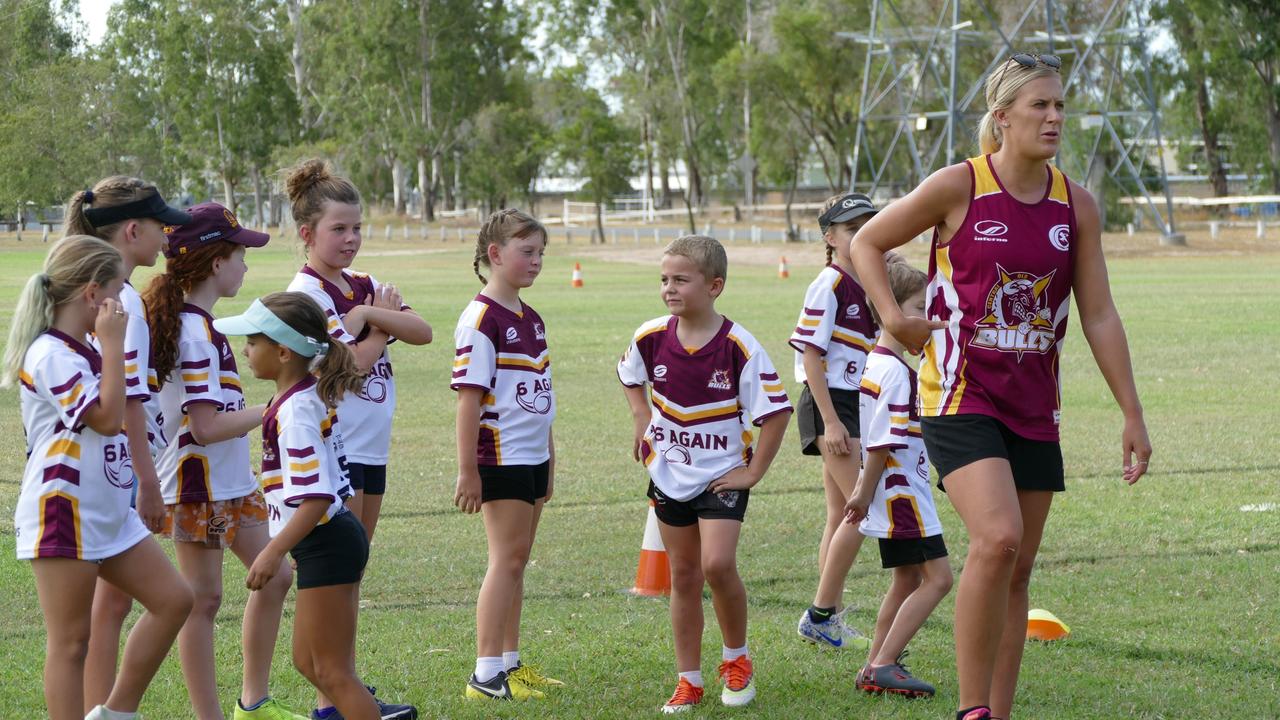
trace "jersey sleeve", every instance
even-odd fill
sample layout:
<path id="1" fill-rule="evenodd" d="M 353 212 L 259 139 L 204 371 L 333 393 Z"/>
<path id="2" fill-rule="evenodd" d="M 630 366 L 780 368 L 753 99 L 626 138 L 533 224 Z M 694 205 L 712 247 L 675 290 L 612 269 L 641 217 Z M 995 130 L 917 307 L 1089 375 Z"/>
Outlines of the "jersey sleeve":
<path id="1" fill-rule="evenodd" d="M 83 427 L 83 415 L 99 399 L 99 380 L 86 360 L 75 352 L 47 354 L 32 370 L 33 376 L 32 386 L 38 394 L 57 409 L 60 422 L 67 427 L 77 431 Z"/>
<path id="2" fill-rule="evenodd" d="M 747 411 L 755 426 L 760 426 L 769 418 L 781 412 L 790 412 L 792 408 L 780 377 L 763 348 L 756 348 L 743 367 L 739 377 L 739 402 Z"/>
<path id="3" fill-rule="evenodd" d="M 867 451 L 882 449 L 890 450 L 907 447 L 911 406 L 911 392 L 910 381 L 906 372 L 889 372 L 871 377 L 864 374 L 859 391 L 870 399 L 870 414 L 867 420 L 867 428 L 861 441 Z"/>
<path id="4" fill-rule="evenodd" d="M 126 400 L 140 400 L 144 402 L 150 398 L 149 376 L 150 368 L 150 343 L 149 330 L 144 316 L 133 314 L 129 319 L 124 340 L 124 348 Z"/>
<path id="5" fill-rule="evenodd" d="M 296 508 L 306 499 L 317 498 L 335 501 L 338 497 L 335 480 L 340 477 L 341 469 L 334 466 L 325 448 L 324 441 L 319 427 L 310 427 L 302 423 L 293 423 L 281 429 L 278 442 L 283 504 Z"/>
<path id="6" fill-rule="evenodd" d="M 332 299 L 318 282 L 304 284 L 300 290 L 316 301 L 326 317 L 327 329 L 332 338 L 349 345 L 354 345 L 357 341 L 356 337 L 350 334 L 338 314 Z"/>
<path id="7" fill-rule="evenodd" d="M 177 383 L 181 391 L 181 408 L 184 413 L 191 404 L 207 403 L 222 407 L 222 397 L 219 374 L 220 360 L 218 350 L 212 342 L 199 340 L 180 342 L 178 354 L 179 359 Z"/>
<path id="8" fill-rule="evenodd" d="M 809 286 L 797 324 L 789 340 L 789 344 L 797 351 L 803 353 L 805 346 L 814 347 L 825 355 L 833 333 L 837 308 L 837 299 L 831 283 L 826 281 L 825 273 Z"/>
<path id="9" fill-rule="evenodd" d="M 496 350 L 492 339 L 479 328 L 460 324 L 455 331 L 455 357 L 450 388 L 456 390 L 465 387 L 476 387 L 487 391 L 492 390 L 496 372 Z"/>
<path id="10" fill-rule="evenodd" d="M 633 339 L 619 361 L 617 368 L 617 374 L 622 384 L 627 387 L 641 387 L 649 381 L 649 377 L 647 365 L 639 347 L 639 333 Z"/>

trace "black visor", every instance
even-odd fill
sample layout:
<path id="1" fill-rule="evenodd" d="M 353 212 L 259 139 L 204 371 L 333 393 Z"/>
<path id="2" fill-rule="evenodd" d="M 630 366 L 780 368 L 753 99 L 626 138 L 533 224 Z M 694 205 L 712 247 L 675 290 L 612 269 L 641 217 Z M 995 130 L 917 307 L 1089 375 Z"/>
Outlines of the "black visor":
<path id="1" fill-rule="evenodd" d="M 825 233 L 831 225 L 842 223 L 866 215 L 871 215 L 878 212 L 870 198 L 862 194 L 856 193 L 849 193 L 844 195 L 830 208 L 819 217 L 820 230 Z"/>
<path id="2" fill-rule="evenodd" d="M 153 218 L 167 225 L 181 225 L 191 221 L 190 215 L 180 210 L 170 207 L 159 193 L 124 204 L 100 208 L 92 207 L 84 208 L 83 212 L 89 223 L 96 228 L 107 226 L 130 219 Z"/>

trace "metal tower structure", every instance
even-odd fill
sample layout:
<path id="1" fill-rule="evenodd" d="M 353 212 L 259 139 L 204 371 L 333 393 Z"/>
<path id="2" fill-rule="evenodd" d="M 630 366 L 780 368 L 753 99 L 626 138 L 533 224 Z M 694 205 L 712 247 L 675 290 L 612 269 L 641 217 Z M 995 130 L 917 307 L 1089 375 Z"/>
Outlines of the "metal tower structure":
<path id="1" fill-rule="evenodd" d="M 1142 25 L 1140 0 L 1104 0 L 1084 3 L 1055 0 L 1031 0 L 1015 14 L 993 0 L 941 0 L 932 26 L 921 25 L 919 7 L 903 8 L 911 0 L 872 0 L 869 31 L 836 34 L 863 47 L 864 63 L 855 140 L 851 155 L 852 187 L 871 193 L 904 194 L 937 168 L 976 153 L 974 133 L 985 108 L 984 88 L 987 76 L 1015 51 L 1060 55 L 1068 112 L 1057 162 L 1066 173 L 1098 195 L 1109 178 L 1127 194 L 1141 198 L 1137 208 L 1164 236 L 1162 242 L 1181 243 L 1174 230 L 1172 204 L 1163 158 L 1160 113 L 1150 74 L 1152 28 Z"/>

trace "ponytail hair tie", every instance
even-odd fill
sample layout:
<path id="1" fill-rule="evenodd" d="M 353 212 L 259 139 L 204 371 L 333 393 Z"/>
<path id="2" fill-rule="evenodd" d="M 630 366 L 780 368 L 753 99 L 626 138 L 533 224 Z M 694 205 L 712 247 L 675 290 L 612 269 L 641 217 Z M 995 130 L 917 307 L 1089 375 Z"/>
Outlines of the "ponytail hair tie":
<path id="1" fill-rule="evenodd" d="M 90 189 L 85 189 L 82 194 L 82 204 L 91 205 L 94 201 L 94 192 Z"/>
<path id="2" fill-rule="evenodd" d="M 47 291 L 50 287 L 52 282 L 52 277 L 45 273 L 39 273 L 38 276 L 41 282 L 42 288 Z"/>

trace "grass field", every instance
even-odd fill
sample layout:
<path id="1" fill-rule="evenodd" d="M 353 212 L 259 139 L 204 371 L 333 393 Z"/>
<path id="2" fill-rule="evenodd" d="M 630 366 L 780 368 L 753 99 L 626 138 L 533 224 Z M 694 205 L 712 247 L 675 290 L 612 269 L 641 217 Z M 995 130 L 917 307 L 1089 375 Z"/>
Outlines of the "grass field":
<path id="1" fill-rule="evenodd" d="M 1207 253 L 1194 256 L 1126 254 L 1110 264 L 1116 301 L 1125 320 L 1155 452 L 1149 476 L 1132 489 L 1120 482 L 1119 415 L 1074 322 L 1064 364 L 1064 441 L 1069 490 L 1056 500 L 1032 587 L 1032 606 L 1051 609 L 1074 629 L 1069 640 L 1027 648 L 1016 714 L 1028 718 L 1280 718 L 1280 511 L 1241 512 L 1244 505 L 1280 502 L 1277 430 L 1280 424 L 1275 358 L 1280 355 L 1280 254 Z M 558 471 L 554 500 L 547 508 L 528 574 L 523 655 L 570 685 L 542 703 L 524 706 L 468 705 L 459 698 L 474 656 L 473 608 L 485 561 L 481 521 L 454 511 L 453 395 L 448 389 L 453 324 L 478 287 L 466 249 L 381 243 L 369 245 L 357 265 L 402 287 L 405 297 L 436 329 L 435 345 L 392 350 L 400 394 L 387 503 L 364 586 L 358 665 L 385 697 L 417 703 L 425 717 L 642 717 L 652 715 L 674 686 L 666 601 L 629 597 L 645 516 L 645 473 L 629 458 L 631 425 L 613 367 L 636 325 L 661 313 L 653 248 L 627 249 L 628 262 L 605 261 L 618 251 L 552 244 L 542 279 L 524 296 L 546 319 L 558 397 Z M 940 687 L 935 700 L 911 702 L 865 697 L 851 689 L 862 656 L 821 651 L 798 640 L 794 623 L 813 595 L 823 502 L 817 461 L 800 456 L 793 427 L 775 464 L 753 497 L 740 548 L 740 565 L 750 597 L 750 642 L 758 671 L 758 701 L 732 713 L 713 700 L 697 712 L 711 717 L 951 718 L 956 702 L 951 595 L 912 642 L 911 670 Z M 0 717 L 39 718 L 44 634 L 29 565 L 13 560 L 12 510 L 25 457 L 15 391 L 0 396 Z M 751 329 L 789 380 L 792 354 L 785 343 L 819 255 L 790 248 L 792 279 L 776 279 L 777 247 L 731 249 L 730 279 L 719 309 Z M 216 642 L 224 709 L 229 713 L 239 686 L 239 616 L 245 600 L 244 570 L 231 558 Z M 285 243 L 249 254 L 250 272 L 241 296 L 218 305 L 217 315 L 238 311 L 257 295 L 283 288 L 300 262 L 295 248 Z M 870 542 L 849 578 L 845 596 L 857 624 L 868 630 L 888 579 Z M 143 715 L 151 719 L 191 717 L 174 652 L 144 699 Z M 44 247 L 0 249 L 0 306 L 5 328 L 18 288 L 40 264 Z M 289 664 L 288 609 L 272 682 L 275 694 L 296 709 L 307 708 L 313 693 Z M 957 573 L 967 548 L 963 528 L 943 495 L 937 500 Z M 703 671 L 713 677 L 720 643 L 708 602 Z M 569 289 L 572 262 L 583 262 L 587 287 Z M 246 378 L 250 401 L 266 400 L 266 384 Z"/>

